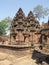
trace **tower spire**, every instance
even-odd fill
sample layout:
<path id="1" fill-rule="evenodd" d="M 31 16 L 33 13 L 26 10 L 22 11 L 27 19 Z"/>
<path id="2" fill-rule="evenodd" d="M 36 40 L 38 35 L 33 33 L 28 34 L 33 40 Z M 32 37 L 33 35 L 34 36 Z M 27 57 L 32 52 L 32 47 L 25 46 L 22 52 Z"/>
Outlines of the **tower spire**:
<path id="1" fill-rule="evenodd" d="M 16 14 L 14 18 L 14 20 L 19 19 L 24 19 L 25 17 L 25 15 L 21 8 L 20 7 Z"/>

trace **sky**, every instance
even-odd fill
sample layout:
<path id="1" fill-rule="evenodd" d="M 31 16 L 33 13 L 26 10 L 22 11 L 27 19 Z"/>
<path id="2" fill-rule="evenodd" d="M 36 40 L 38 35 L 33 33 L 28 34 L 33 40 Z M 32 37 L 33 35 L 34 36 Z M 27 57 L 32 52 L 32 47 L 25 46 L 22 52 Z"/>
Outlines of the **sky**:
<path id="1" fill-rule="evenodd" d="M 0 0 L 0 20 L 1 20 L 9 16 L 9 17 L 13 18 L 18 10 L 19 8 L 23 8 L 22 9 L 26 16 L 27 16 L 30 10 L 33 11 L 33 8 L 38 5 L 40 4 L 41 5 L 46 8 L 47 6 L 49 9 L 49 0 Z M 47 20 L 46 18 L 45 22 Z"/>

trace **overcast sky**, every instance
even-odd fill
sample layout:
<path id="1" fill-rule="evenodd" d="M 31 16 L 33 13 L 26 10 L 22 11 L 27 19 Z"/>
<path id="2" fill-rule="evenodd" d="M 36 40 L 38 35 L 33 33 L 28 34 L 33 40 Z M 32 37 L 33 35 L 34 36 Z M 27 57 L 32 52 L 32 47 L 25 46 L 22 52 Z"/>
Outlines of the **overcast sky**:
<path id="1" fill-rule="evenodd" d="M 20 7 L 21 7 L 25 14 L 27 17 L 27 15 L 31 9 L 32 12 L 33 10 L 33 8 L 39 4 L 43 6 L 44 7 L 48 7 L 49 9 L 49 0 L 0 0 L 0 20 L 4 19 L 4 18 L 9 16 L 13 18 L 15 14 L 18 10 Z"/>

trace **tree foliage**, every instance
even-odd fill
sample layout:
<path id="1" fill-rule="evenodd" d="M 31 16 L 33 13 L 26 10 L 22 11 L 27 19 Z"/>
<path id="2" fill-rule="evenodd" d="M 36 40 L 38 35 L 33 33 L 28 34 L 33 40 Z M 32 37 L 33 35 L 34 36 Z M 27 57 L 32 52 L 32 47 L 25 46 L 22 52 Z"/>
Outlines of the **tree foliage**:
<path id="1" fill-rule="evenodd" d="M 0 35 L 2 35 L 2 34 L 7 32 L 5 32 L 7 25 L 6 27 L 6 23 L 3 19 L 0 23 Z"/>
<path id="2" fill-rule="evenodd" d="M 3 20 L 5 20 L 7 26 L 7 30 L 9 30 L 11 25 L 12 19 L 13 18 L 7 17 Z"/>
<path id="3" fill-rule="evenodd" d="M 44 17 L 49 15 L 49 8 L 44 8 L 43 6 L 39 5 L 37 5 L 33 10 L 34 15 L 35 13 L 36 19 L 37 17 L 40 21 L 41 18 L 45 18 Z"/>
<path id="4" fill-rule="evenodd" d="M 0 21 L 0 35 L 1 35 L 8 32 L 9 29 L 11 24 L 12 19 L 9 17 L 5 18 L 5 19 Z"/>

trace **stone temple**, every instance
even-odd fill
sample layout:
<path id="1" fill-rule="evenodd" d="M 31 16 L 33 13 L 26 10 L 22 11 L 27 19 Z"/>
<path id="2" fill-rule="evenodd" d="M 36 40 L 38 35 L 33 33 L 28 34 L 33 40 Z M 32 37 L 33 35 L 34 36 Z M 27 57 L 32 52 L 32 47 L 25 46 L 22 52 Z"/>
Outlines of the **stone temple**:
<path id="1" fill-rule="evenodd" d="M 42 47 L 46 46 L 48 49 L 49 45 L 49 19 L 47 23 L 42 23 L 42 25 L 40 25 L 39 21 L 38 21 L 32 12 L 31 10 L 28 14 L 28 16 L 25 16 L 25 15 L 21 8 L 20 7 L 13 19 L 12 23 L 11 24 L 10 37 L 10 44 L 13 45 L 23 45 L 34 46 L 34 45 L 38 47 L 40 46 L 44 46 Z"/>
<path id="2" fill-rule="evenodd" d="M 10 39 L 9 40 L 5 38 L 8 38 L 4 35 L 2 35 L 2 37 L 0 35 L 0 43 L 1 41 L 3 45 L 4 44 L 7 45 L 5 44 L 10 45 L 11 45 L 15 46 L 13 45 L 17 46 L 18 46 L 18 45 L 22 47 L 23 46 L 29 46 L 27 47 L 32 46 L 42 47 L 40 46 L 45 47 L 46 45 L 46 48 L 49 48 L 49 19 L 47 23 L 42 23 L 42 25 L 40 25 L 39 21 L 38 21 L 32 12 L 31 10 L 28 14 L 28 16 L 25 16 L 25 15 L 21 8 L 20 7 L 13 19 L 11 24 L 10 31 Z M 1 40 L 2 39 L 2 42 Z M 4 43 L 3 44 L 3 42 L 4 42 Z"/>
<path id="3" fill-rule="evenodd" d="M 37 65 L 38 64 L 39 65 L 40 62 L 40 64 L 41 65 L 45 65 L 46 64 L 47 65 L 48 62 L 48 65 L 49 65 L 49 19 L 47 23 L 42 23 L 42 25 L 40 25 L 39 21 L 38 21 L 32 12 L 31 10 L 28 15 L 29 16 L 25 16 L 25 15 L 21 8 L 20 7 L 13 19 L 11 24 L 10 31 L 10 38 L 6 38 L 8 37 L 4 34 L 1 36 L 0 37 L 0 52 L 2 52 L 4 52 L 0 54 L 1 57 L 0 58 L 1 61 L 0 62 L 4 64 L 7 63 L 9 63 L 11 60 L 12 64 L 10 62 L 10 65 L 23 65 L 21 64 L 26 65 L 26 64 L 29 65 Z M 39 63 L 37 63 L 38 60 Z M 6 54 L 3 54 L 3 53 L 5 53 Z M 47 60 L 47 63 L 44 62 L 46 62 Z M 43 64 L 41 64 L 42 63 L 43 61 Z M 3 61 L 5 62 L 2 62 Z"/>
<path id="4" fill-rule="evenodd" d="M 11 24 L 10 38 L 11 44 L 16 45 L 33 45 L 35 42 L 35 44 L 39 42 L 40 34 L 41 36 L 40 31 L 40 25 L 38 21 L 36 19 L 33 13 L 31 12 L 33 11 L 30 11 L 27 17 L 25 15 L 21 8 L 20 8 L 13 19 L 12 23 Z"/>

